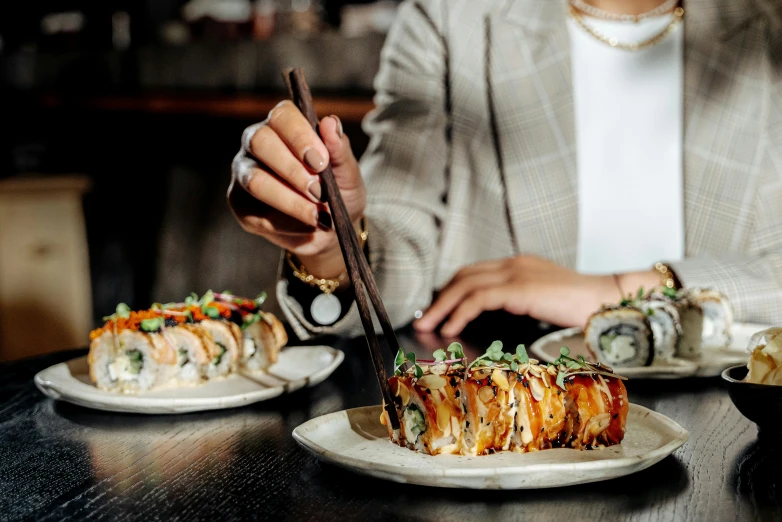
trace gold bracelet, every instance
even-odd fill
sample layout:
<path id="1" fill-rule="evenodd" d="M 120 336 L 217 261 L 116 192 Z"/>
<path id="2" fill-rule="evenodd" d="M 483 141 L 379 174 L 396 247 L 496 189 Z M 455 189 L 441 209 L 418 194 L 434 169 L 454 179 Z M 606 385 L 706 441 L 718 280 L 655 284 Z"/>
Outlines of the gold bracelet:
<path id="1" fill-rule="evenodd" d="M 660 273 L 661 281 L 661 286 L 672 289 L 676 289 L 676 279 L 675 275 L 668 266 L 660 262 L 658 262 L 654 265 L 654 269 Z"/>
<path id="2" fill-rule="evenodd" d="M 286 260 L 294 276 L 301 281 L 314 287 L 318 287 L 324 294 L 331 294 L 340 286 L 340 282 L 345 279 L 347 272 L 344 272 L 335 279 L 317 278 L 309 273 L 304 265 L 300 263 L 294 263 L 293 255 L 290 251 L 286 251 Z M 358 235 L 360 239 L 360 248 L 363 249 L 366 243 L 368 236 L 368 229 L 365 218 L 361 217 L 361 230 Z"/>

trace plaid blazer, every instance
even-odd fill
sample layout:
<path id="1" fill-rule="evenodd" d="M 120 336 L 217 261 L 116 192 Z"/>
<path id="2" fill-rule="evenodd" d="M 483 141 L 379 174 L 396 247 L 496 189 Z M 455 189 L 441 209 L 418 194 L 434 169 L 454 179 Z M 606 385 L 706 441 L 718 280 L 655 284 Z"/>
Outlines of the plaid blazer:
<path id="1" fill-rule="evenodd" d="M 370 260 L 392 322 L 402 325 L 430 304 L 433 291 L 446 283 L 458 269 L 478 261 L 530 252 L 573 268 L 577 249 L 577 178 L 571 66 L 564 0 L 419 0 L 403 4 L 382 52 L 380 70 L 375 82 L 377 107 L 363 122 L 372 142 L 360 163 L 369 193 Z M 672 265 L 684 286 L 714 286 L 731 298 L 737 320 L 782 323 L 782 53 L 781 2 L 754 0 L 686 0 L 683 158 L 686 259 Z M 286 280 L 277 285 L 281 305 L 300 337 L 329 332 L 361 333 L 356 306 L 334 326 L 322 328 L 306 323 L 300 304 L 288 296 Z"/>

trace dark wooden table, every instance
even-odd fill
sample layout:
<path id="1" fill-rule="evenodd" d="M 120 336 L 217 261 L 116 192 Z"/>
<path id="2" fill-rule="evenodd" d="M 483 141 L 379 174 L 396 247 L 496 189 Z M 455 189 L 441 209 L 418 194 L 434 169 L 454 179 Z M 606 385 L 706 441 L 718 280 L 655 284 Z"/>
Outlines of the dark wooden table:
<path id="1" fill-rule="evenodd" d="M 327 381 L 316 387 L 239 409 L 171 416 L 147 416 L 94 411 L 45 398 L 32 384 L 34 374 L 52 364 L 83 354 L 83 350 L 34 358 L 0 365 L 0 520 L 286 520 L 553 520 L 558 522 L 578 520 L 782 520 L 782 449 L 778 440 L 759 440 L 756 427 L 736 411 L 719 379 L 691 379 L 676 381 L 631 381 L 628 385 L 631 401 L 664 413 L 691 430 L 690 440 L 673 455 L 644 472 L 611 481 L 557 489 L 521 491 L 479 491 L 438 489 L 383 482 L 321 463 L 295 443 L 290 432 L 309 418 L 348 408 L 379 403 L 379 394 L 364 340 L 333 340 L 332 344 L 346 352 L 346 361 Z M 402 341 L 409 346 L 416 342 L 407 334 Z"/>

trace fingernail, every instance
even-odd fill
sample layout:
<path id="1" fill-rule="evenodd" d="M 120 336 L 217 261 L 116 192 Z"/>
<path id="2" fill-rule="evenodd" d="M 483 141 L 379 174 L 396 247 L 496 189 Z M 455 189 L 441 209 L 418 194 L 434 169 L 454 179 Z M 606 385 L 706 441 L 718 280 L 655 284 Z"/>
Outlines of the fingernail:
<path id="1" fill-rule="evenodd" d="M 315 172 L 320 172 L 325 166 L 325 161 L 319 153 L 314 149 L 310 149 L 305 152 L 304 157 L 305 164 L 312 170 Z"/>
<path id="2" fill-rule="evenodd" d="M 320 228 L 326 231 L 332 230 L 332 219 L 328 211 L 324 210 L 320 210 L 318 213 L 318 224 Z"/>
<path id="3" fill-rule="evenodd" d="M 341 138 L 343 135 L 343 128 L 342 123 L 339 117 L 335 115 L 333 115 L 329 116 L 336 120 L 338 136 Z"/>
<path id="4" fill-rule="evenodd" d="M 307 191 L 313 201 L 317 203 L 321 201 L 322 191 L 320 181 L 317 177 L 313 177 L 309 182 L 307 186 Z"/>

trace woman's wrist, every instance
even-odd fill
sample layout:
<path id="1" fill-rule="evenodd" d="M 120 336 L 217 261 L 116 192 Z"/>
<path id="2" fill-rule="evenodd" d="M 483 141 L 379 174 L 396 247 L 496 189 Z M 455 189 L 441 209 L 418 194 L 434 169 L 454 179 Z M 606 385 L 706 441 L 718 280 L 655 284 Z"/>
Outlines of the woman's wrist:
<path id="1" fill-rule="evenodd" d="M 622 298 L 629 296 L 627 295 L 635 296 L 638 290 L 642 288 L 648 291 L 656 287 L 660 286 L 660 273 L 656 270 L 652 270 L 633 272 L 618 274 L 616 278 L 617 284 L 623 293 Z M 619 288 L 616 292 L 620 292 Z"/>
<path id="2" fill-rule="evenodd" d="M 307 269 L 308 273 L 318 278 L 329 279 L 336 279 L 345 274 L 346 268 L 340 246 L 335 236 L 334 244 L 328 249 L 316 255 L 296 255 L 299 262 Z M 353 224 L 358 236 L 362 231 L 362 218 L 358 218 Z"/>

